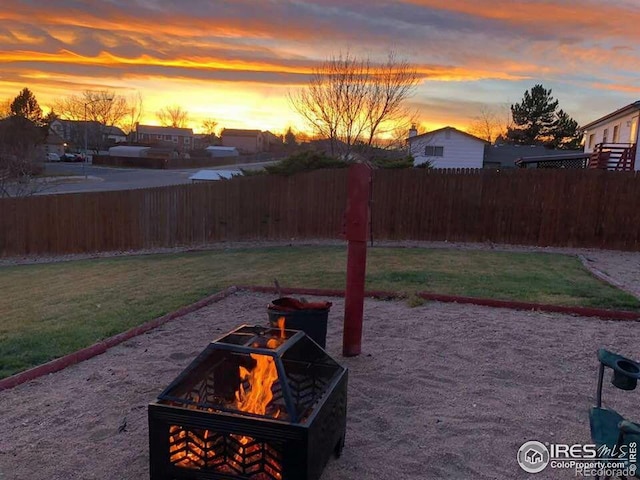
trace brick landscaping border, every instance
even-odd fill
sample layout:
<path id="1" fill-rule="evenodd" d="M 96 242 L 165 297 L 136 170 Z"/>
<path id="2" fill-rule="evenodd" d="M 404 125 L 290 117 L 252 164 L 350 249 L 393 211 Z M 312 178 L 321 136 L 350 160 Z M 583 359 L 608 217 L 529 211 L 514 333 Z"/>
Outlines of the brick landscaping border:
<path id="1" fill-rule="evenodd" d="M 426 300 L 453 303 L 472 304 L 497 308 L 505 308 L 519 310 L 529 310 L 568 314 L 589 317 L 593 317 L 605 320 L 632 321 L 640 321 L 640 313 L 626 311 L 574 306 L 562 306 L 529 302 L 513 301 L 451 295 L 437 294 L 426 292 L 416 292 L 417 296 Z M 344 297 L 344 290 L 326 289 L 281 288 L 282 294 Z M 407 295 L 399 292 L 379 291 L 365 291 L 365 296 L 380 299 L 394 299 L 403 298 Z M 274 287 L 254 286 L 238 286 L 238 289 L 264 293 L 274 293 Z"/>
<path id="2" fill-rule="evenodd" d="M 589 317 L 593 317 L 603 320 L 630 321 L 640 321 L 640 313 L 625 311 L 573 306 L 561 306 L 528 302 L 512 301 L 460 296 L 438 294 L 434 294 L 426 292 L 418 292 L 417 295 L 423 299 L 435 301 L 472 304 L 497 308 L 505 308 L 517 310 L 526 310 L 568 314 Z"/>
<path id="3" fill-rule="evenodd" d="M 245 291 L 276 294 L 274 287 L 242 285 L 230 287 L 194 303 L 104 340 L 85 348 L 1 380 L 0 381 L 0 392 L 37 378 L 60 370 L 103 353 L 110 348 L 134 337 L 140 335 L 168 322 L 228 297 L 238 291 Z M 417 296 L 426 300 L 450 303 L 472 304 L 497 308 L 505 308 L 519 310 L 540 311 L 575 315 L 615 321 L 640 321 L 640 313 L 584 307 L 574 307 L 535 303 L 438 294 L 426 292 L 417 292 Z M 346 296 L 343 289 L 281 288 L 281 294 L 338 297 Z M 364 292 L 366 297 L 387 300 L 406 298 L 406 293 L 389 291 L 372 290 Z"/>

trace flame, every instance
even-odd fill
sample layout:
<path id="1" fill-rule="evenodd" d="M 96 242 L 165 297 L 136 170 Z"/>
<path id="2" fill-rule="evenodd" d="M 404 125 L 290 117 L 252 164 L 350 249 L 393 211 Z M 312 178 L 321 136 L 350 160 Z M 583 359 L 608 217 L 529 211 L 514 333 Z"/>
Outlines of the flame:
<path id="1" fill-rule="evenodd" d="M 249 413 L 260 415 L 265 415 L 268 407 L 273 398 L 272 386 L 279 379 L 274 359 L 272 356 L 251 353 L 251 357 L 257 364 L 250 370 L 243 366 L 239 367 L 240 384 L 235 394 L 236 399 L 235 405 L 238 410 Z M 213 449 L 213 441 L 208 441 L 212 435 L 209 430 L 201 431 L 202 438 L 190 431 L 174 425 L 170 427 L 169 433 L 170 447 L 169 452 L 170 460 L 175 466 L 191 469 L 201 469 L 208 468 L 217 454 Z M 235 463 L 242 466 L 249 461 L 250 465 L 246 473 L 256 473 L 249 478 L 259 480 L 267 477 L 266 471 L 271 478 L 281 479 L 282 475 L 278 470 L 280 464 L 274 460 L 272 465 L 259 461 L 264 457 L 263 446 L 252 437 L 231 434 L 240 444 L 228 458 L 227 465 L 218 468 L 230 468 Z M 285 341 L 285 320 L 283 316 L 277 321 L 280 329 L 280 338 L 271 338 L 267 344 L 268 348 L 274 348 L 281 344 Z M 192 398 L 197 403 L 200 396 L 195 393 Z M 272 416 L 277 419 L 281 413 L 279 409 Z M 268 344 L 273 340 L 274 346 Z M 260 472 L 261 467 L 264 471 Z"/>
<path id="2" fill-rule="evenodd" d="M 275 364 L 273 357 L 266 355 L 252 354 L 249 355 L 256 361 L 256 365 L 251 371 L 242 366 L 239 367 L 241 383 L 236 393 L 236 407 L 241 411 L 265 416 L 267 407 L 273 398 L 272 387 L 278 376 Z M 250 390 L 246 391 L 243 384 L 246 381 L 250 384 Z"/>
<path id="3" fill-rule="evenodd" d="M 280 338 L 275 338 L 273 337 L 268 340 L 266 344 L 267 348 L 274 349 L 276 348 L 286 341 L 285 329 L 286 317 L 279 317 L 277 321 L 277 326 L 280 330 Z"/>

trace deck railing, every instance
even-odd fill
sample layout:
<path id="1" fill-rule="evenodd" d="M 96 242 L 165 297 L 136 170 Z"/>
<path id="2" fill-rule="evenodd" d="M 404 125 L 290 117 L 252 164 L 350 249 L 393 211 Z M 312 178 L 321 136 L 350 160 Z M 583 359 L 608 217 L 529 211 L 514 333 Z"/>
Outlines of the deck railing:
<path id="1" fill-rule="evenodd" d="M 593 169 L 599 169 L 617 171 L 633 171 L 635 168 L 636 144 L 624 143 L 600 143 L 595 146 L 589 160 L 588 168 Z"/>

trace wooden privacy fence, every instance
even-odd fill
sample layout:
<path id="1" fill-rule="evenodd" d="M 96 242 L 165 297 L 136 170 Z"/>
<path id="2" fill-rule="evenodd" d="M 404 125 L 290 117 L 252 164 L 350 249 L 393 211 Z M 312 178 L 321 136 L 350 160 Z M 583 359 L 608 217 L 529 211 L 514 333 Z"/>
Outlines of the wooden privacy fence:
<path id="1" fill-rule="evenodd" d="M 324 170 L 293 177 L 259 176 L 196 184 L 135 190 L 56 195 L 46 195 L 17 199 L 0 199 L 0 256 L 123 250 L 202 244 L 219 241 L 267 239 L 335 238 L 341 230 L 342 215 L 346 201 L 346 171 L 330 171 Z"/>
<path id="2" fill-rule="evenodd" d="M 611 249 L 640 250 L 640 176 L 634 172 L 613 172 L 589 170 L 558 169 L 491 171 L 479 170 L 462 172 L 418 171 L 378 171 L 374 177 L 372 217 L 372 230 L 377 238 L 384 239 L 443 240 L 465 242 L 487 242 L 544 246 L 594 247 Z"/>
<path id="3" fill-rule="evenodd" d="M 0 199 L 0 256 L 124 250 L 207 244 L 211 242 L 264 239 L 273 240 L 339 238 L 343 228 L 343 216 L 346 204 L 346 169 L 317 171 L 290 177 L 258 176 L 216 182 L 139 190 L 39 196 L 19 199 Z M 448 171 L 409 169 L 405 170 L 375 170 L 372 198 L 372 233 L 376 240 L 436 240 L 586 247 L 632 250 L 640 250 L 640 176 L 632 172 L 613 172 L 585 170 Z"/>

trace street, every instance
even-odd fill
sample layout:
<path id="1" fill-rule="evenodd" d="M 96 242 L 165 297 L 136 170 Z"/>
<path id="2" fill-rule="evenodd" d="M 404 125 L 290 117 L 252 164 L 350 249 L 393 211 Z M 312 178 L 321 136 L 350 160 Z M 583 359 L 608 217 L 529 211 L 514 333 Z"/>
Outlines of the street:
<path id="1" fill-rule="evenodd" d="M 189 177 L 203 168 L 166 170 L 105 167 L 79 163 L 66 163 L 50 162 L 45 164 L 45 174 L 50 174 L 47 187 L 38 194 L 74 193 L 85 192 L 123 190 L 156 187 L 191 183 Z M 274 162 L 266 162 L 208 168 L 207 170 L 237 170 L 241 168 L 251 170 L 258 170 Z"/>

